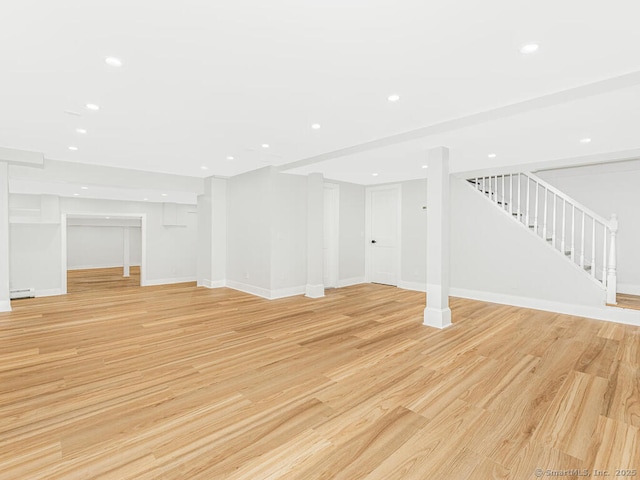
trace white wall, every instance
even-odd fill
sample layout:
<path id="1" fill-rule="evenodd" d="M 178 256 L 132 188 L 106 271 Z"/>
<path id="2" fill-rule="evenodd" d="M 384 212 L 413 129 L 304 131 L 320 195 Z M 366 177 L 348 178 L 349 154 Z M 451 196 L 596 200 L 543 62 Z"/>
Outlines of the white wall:
<path id="1" fill-rule="evenodd" d="M 271 191 L 272 195 L 271 213 L 272 223 L 271 282 L 272 296 L 283 296 L 305 292 L 307 280 L 307 177 L 274 172 L 271 177 L 272 185 Z"/>
<path id="2" fill-rule="evenodd" d="M 272 166 L 230 178 L 227 185 L 227 285 L 251 293 L 269 298 L 275 298 L 304 292 L 306 283 L 306 177 L 279 173 Z"/>
<path id="3" fill-rule="evenodd" d="M 464 180 L 451 176 L 451 277 L 452 295 L 540 308 L 562 305 L 586 307 L 603 307 L 605 303 L 605 290 L 582 271 L 526 229 L 497 208 L 481 193 L 472 189 Z"/>
<path id="4" fill-rule="evenodd" d="M 638 210 L 640 203 L 640 166 L 637 161 L 619 164 L 594 166 L 543 172 L 538 172 L 537 175 L 595 212 L 608 219 L 614 212 L 619 216 L 618 249 L 618 292 L 640 295 L 640 226 Z"/>
<path id="5" fill-rule="evenodd" d="M 252 293 L 269 296 L 271 288 L 271 180 L 272 171 L 269 167 L 239 175 L 228 179 L 227 188 L 227 284 L 232 287 L 246 290 L 251 289 Z"/>
<path id="6" fill-rule="evenodd" d="M 426 179 L 402 182 L 401 211 L 401 268 L 398 286 L 404 288 L 422 290 L 426 289 L 426 262 L 427 220 L 427 212 L 423 207 L 427 205 L 426 195 L 427 183 Z"/>
<path id="7" fill-rule="evenodd" d="M 332 180 L 327 182 L 339 185 L 339 234 L 338 286 L 343 286 L 365 282 L 365 186 Z"/>
<path id="8" fill-rule="evenodd" d="M 37 296 L 57 295 L 62 293 L 61 277 L 62 273 L 61 254 L 61 228 L 59 224 L 17 224 L 10 224 L 10 289 L 18 289 L 35 288 Z"/>
<path id="9" fill-rule="evenodd" d="M 82 269 L 116 267 L 123 266 L 124 248 L 124 227 L 114 226 L 71 226 L 67 227 L 67 268 L 71 270 Z M 130 234 L 130 265 L 139 267 L 141 260 L 141 227 L 128 227 Z"/>

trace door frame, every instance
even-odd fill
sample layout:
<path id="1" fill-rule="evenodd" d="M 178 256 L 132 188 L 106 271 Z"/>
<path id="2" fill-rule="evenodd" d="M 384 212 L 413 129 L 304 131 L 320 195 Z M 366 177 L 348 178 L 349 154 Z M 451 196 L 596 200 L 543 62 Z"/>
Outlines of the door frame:
<path id="1" fill-rule="evenodd" d="M 328 251 L 329 257 L 328 265 L 329 269 L 327 276 L 329 279 L 329 284 L 325 285 L 325 288 L 337 288 L 339 281 L 339 207 L 340 203 L 339 199 L 340 191 L 339 185 L 334 183 L 324 183 L 323 188 L 323 192 L 330 191 L 329 207 L 332 211 L 332 215 L 330 219 L 332 224 L 332 230 L 329 236 L 328 246 L 323 245 L 323 256 L 325 253 L 325 247 Z M 324 210 L 328 207 L 323 195 Z M 326 263 L 323 257 L 323 265 Z M 325 210 L 324 214 L 326 217 L 327 213 Z M 323 273 L 323 282 L 324 280 L 324 271 Z M 323 224 L 323 228 L 327 226 Z"/>
<path id="2" fill-rule="evenodd" d="M 89 217 L 102 218 L 106 216 L 131 218 L 136 219 L 140 219 L 141 237 L 141 254 L 140 277 L 140 286 L 147 286 L 147 274 L 146 270 L 147 264 L 147 218 L 146 214 L 101 213 L 100 214 L 92 213 L 65 213 L 61 215 L 61 294 L 67 294 L 67 247 L 68 217 L 80 217 L 85 218 Z"/>
<path id="3" fill-rule="evenodd" d="M 402 224 L 401 218 L 402 210 L 402 185 L 398 183 L 393 184 L 386 184 L 366 187 L 365 192 L 365 282 L 371 283 L 371 279 L 373 267 L 373 259 L 371 243 L 372 237 L 372 213 L 371 208 L 372 192 L 386 190 L 395 190 L 397 197 L 397 233 L 396 237 L 397 247 L 396 264 L 397 278 L 396 287 L 401 281 L 401 268 L 402 250 L 401 246 L 402 238 L 402 232 L 401 228 Z"/>

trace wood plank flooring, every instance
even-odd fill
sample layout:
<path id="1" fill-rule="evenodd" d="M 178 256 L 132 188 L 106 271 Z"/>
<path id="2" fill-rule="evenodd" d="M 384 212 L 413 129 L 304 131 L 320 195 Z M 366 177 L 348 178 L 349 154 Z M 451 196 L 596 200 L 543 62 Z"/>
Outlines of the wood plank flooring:
<path id="1" fill-rule="evenodd" d="M 453 326 L 441 332 L 421 325 L 424 294 L 368 284 L 328 291 L 322 300 L 299 297 L 268 301 L 228 289 L 211 290 L 184 284 L 143 288 L 70 277 L 69 296 L 13 301 L 14 312 L 0 314 L 0 479 L 207 479 L 417 479 L 531 479 L 537 469 L 568 472 L 561 478 L 582 478 L 570 469 L 607 470 L 614 479 L 616 469 L 640 470 L 640 328 L 453 298 Z M 94 280 L 109 274 L 96 271 Z"/>
<path id="2" fill-rule="evenodd" d="M 635 295 L 623 294 L 618 293 L 616 299 L 618 303 L 617 303 L 616 307 L 640 310 L 640 296 Z"/>
<path id="3" fill-rule="evenodd" d="M 74 293 L 90 291 L 94 291 L 98 289 L 118 288 L 140 286 L 140 266 L 132 266 L 130 269 L 130 276 L 125 278 L 123 275 L 123 267 L 95 269 L 71 270 L 67 270 L 67 289 L 68 293 Z"/>

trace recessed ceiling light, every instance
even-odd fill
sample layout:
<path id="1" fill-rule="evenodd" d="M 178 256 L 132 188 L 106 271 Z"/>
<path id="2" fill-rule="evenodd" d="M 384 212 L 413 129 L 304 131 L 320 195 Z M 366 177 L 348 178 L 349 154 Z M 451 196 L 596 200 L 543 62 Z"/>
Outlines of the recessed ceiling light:
<path id="1" fill-rule="evenodd" d="M 122 66 L 122 62 L 119 58 L 115 57 L 106 57 L 104 62 L 111 66 L 116 67 L 120 67 Z"/>
<path id="2" fill-rule="evenodd" d="M 317 129 L 316 130 L 321 128 L 321 125 L 317 123 L 315 123 L 311 125 L 312 130 L 313 129 Z"/>
<path id="3" fill-rule="evenodd" d="M 86 106 L 87 109 L 94 111 L 98 111 L 100 108 L 97 104 L 89 103 L 87 103 Z"/>
<path id="4" fill-rule="evenodd" d="M 591 142 L 591 138 L 583 138 L 579 141 L 584 144 L 589 143 Z"/>
<path id="5" fill-rule="evenodd" d="M 488 158 L 496 158 L 497 155 L 494 153 L 490 153 L 492 154 L 488 154 Z"/>
<path id="6" fill-rule="evenodd" d="M 539 49 L 539 45 L 535 43 L 524 44 L 520 49 L 521 54 L 530 54 L 535 52 Z"/>
<path id="7" fill-rule="evenodd" d="M 78 149 L 78 147 L 76 146 L 69 146 L 68 149 L 72 151 L 77 151 Z"/>
<path id="8" fill-rule="evenodd" d="M 148 201 L 148 198 L 144 198 L 143 201 Z"/>
<path id="9" fill-rule="evenodd" d="M 169 194 L 164 193 L 162 193 L 161 196 L 165 197 Z"/>
<path id="10" fill-rule="evenodd" d="M 200 167 L 202 171 L 203 170 L 208 170 L 208 167 L 204 165 Z"/>
<path id="11" fill-rule="evenodd" d="M 265 144 L 267 143 L 261 145 L 261 147 L 265 149 L 268 149 L 270 147 L 269 144 Z"/>
<path id="12" fill-rule="evenodd" d="M 89 188 L 86 186 L 82 186 L 81 189 L 86 190 Z"/>
<path id="13" fill-rule="evenodd" d="M 76 128 L 76 130 L 75 131 L 80 134 L 86 134 L 87 132 L 87 130 L 83 128 Z"/>
<path id="14" fill-rule="evenodd" d="M 226 159 L 228 161 L 233 161 L 235 158 L 232 156 L 227 156 Z"/>
<path id="15" fill-rule="evenodd" d="M 65 110 L 64 113 L 68 115 L 75 116 L 81 116 L 81 114 L 77 112 L 69 110 Z"/>
<path id="16" fill-rule="evenodd" d="M 376 177 L 380 174 L 377 173 L 372 173 L 372 176 Z"/>
<path id="17" fill-rule="evenodd" d="M 108 219 L 112 218 L 109 216 L 104 217 L 107 219 Z"/>
<path id="18" fill-rule="evenodd" d="M 428 167 L 428 165 L 422 165 L 422 169 L 427 169 Z"/>
<path id="19" fill-rule="evenodd" d="M 74 193 L 73 196 L 79 196 L 79 193 Z"/>
<path id="20" fill-rule="evenodd" d="M 388 101 L 393 102 L 399 101 L 400 97 L 398 94 L 393 94 L 389 96 L 388 97 Z"/>

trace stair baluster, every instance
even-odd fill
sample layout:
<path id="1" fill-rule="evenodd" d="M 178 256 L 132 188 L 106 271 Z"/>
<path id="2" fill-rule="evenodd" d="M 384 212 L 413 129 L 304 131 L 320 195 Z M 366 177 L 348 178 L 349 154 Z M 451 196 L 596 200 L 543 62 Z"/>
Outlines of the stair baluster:
<path id="1" fill-rule="evenodd" d="M 529 177 L 526 176 L 524 177 L 527 183 L 527 207 L 526 205 L 527 212 L 527 216 L 525 225 L 526 225 L 528 229 L 530 224 L 532 224 L 529 221 L 529 196 L 530 198 L 529 191 L 529 183 L 532 183 L 529 181 Z"/>
<path id="2" fill-rule="evenodd" d="M 566 252 L 566 201 L 563 197 L 562 202 L 562 225 L 561 248 L 561 252 L 564 253 Z"/>
<path id="3" fill-rule="evenodd" d="M 571 223 L 571 242 L 570 249 L 571 255 L 570 255 L 572 263 L 573 262 L 575 262 L 575 205 L 572 204 Z"/>
<path id="4" fill-rule="evenodd" d="M 581 232 L 581 239 L 580 260 L 580 267 L 584 269 L 585 263 L 585 229 L 585 213 L 583 209 L 582 213 Z"/>
<path id="5" fill-rule="evenodd" d="M 547 240 L 547 229 L 548 207 L 548 189 L 544 188 L 544 192 L 543 223 L 543 239 Z"/>
<path id="6" fill-rule="evenodd" d="M 605 227 L 603 230 L 603 262 L 602 277 L 602 281 L 606 286 L 607 270 L 607 231 Z"/>
<path id="7" fill-rule="evenodd" d="M 591 269 L 591 273 L 592 277 L 596 278 L 596 220 L 592 218 L 592 250 Z"/>
<path id="8" fill-rule="evenodd" d="M 535 200 L 534 221 L 534 231 L 537 235 L 538 233 L 538 221 L 539 199 L 539 185 L 540 184 L 536 183 L 535 194 Z"/>
<path id="9" fill-rule="evenodd" d="M 618 226 L 617 214 L 613 214 L 610 221 L 611 225 L 610 230 L 610 241 L 609 264 L 607 279 L 607 303 L 612 304 L 617 304 L 616 296 L 617 290 L 617 250 L 616 241 Z"/>

